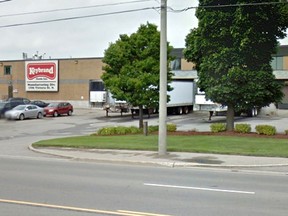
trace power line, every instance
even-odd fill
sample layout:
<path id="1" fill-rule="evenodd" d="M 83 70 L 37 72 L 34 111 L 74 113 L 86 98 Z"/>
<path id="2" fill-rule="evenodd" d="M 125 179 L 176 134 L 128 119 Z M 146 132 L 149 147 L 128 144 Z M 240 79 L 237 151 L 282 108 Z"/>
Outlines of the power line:
<path id="1" fill-rule="evenodd" d="M 0 2 L 0 3 L 4 3 L 9 1 L 13 1 L 11 0 L 3 0 L 1 1 Z"/>
<path id="2" fill-rule="evenodd" d="M 30 22 L 24 23 L 12 24 L 8 25 L 4 25 L 0 26 L 0 28 L 5 28 L 22 26 L 38 24 L 48 23 L 55 22 L 72 20 L 79 19 L 95 17 L 111 15 L 127 13 L 142 11 L 147 10 L 157 10 L 157 8 L 152 7 L 149 7 L 145 8 L 135 9 L 122 11 L 105 13 L 92 15 L 78 16 L 74 17 L 62 18 L 49 20 L 41 21 Z"/>
<path id="3" fill-rule="evenodd" d="M 64 21 L 80 19 L 87 18 L 112 15 L 127 13 L 142 11 L 147 10 L 154 10 L 158 12 L 161 8 L 162 7 L 148 7 L 144 8 L 120 11 L 99 14 L 80 16 L 70 17 L 55 19 L 40 21 L 30 22 L 24 23 L 20 23 L 5 25 L 0 26 L 0 28 L 5 28 L 22 26 L 40 24 L 47 23 Z M 287 2 L 272 2 L 252 3 L 235 4 L 227 5 L 211 5 L 193 7 L 189 7 L 184 9 L 178 10 L 176 10 L 170 7 L 166 8 L 170 10 L 170 12 L 178 13 L 187 11 L 192 9 L 205 8 L 220 8 L 229 7 L 250 6 L 270 5 L 283 4 L 288 4 L 288 0 Z M 135 2 L 139 2 L 150 1 L 152 0 L 137 0 L 132 2 L 134 3 Z M 66 9 L 56 9 L 59 10 L 72 10 L 77 8 L 68 8 Z M 131 2 L 122 2 L 122 5 L 124 3 L 133 3 Z M 104 6 L 104 4 L 102 5 L 97 5 L 98 7 L 103 6 Z M 105 6 L 112 5 L 110 4 L 105 4 Z M 79 7 L 76 9 L 85 8 L 83 7 Z M 96 7 L 96 5 L 92 6 L 89 7 Z M 40 11 L 36 12 L 34 13 L 40 13 Z M 113 3 L 116 4 L 121 4 L 121 3 Z M 48 12 L 52 12 L 54 11 L 50 11 Z M 12 0 L 7 0 L 10 1 Z"/>
<path id="4" fill-rule="evenodd" d="M 121 5 L 137 3 L 142 2 L 154 1 L 152 0 L 133 0 L 135 1 L 130 1 L 114 3 L 104 4 L 95 5 L 87 6 L 76 7 L 66 8 L 59 9 L 47 10 L 38 11 L 30 12 L 16 13 L 12 14 L 0 15 L 0 17 L 5 17 L 18 16 L 29 15 L 36 14 L 47 13 L 63 11 L 69 11 L 74 10 L 87 9 L 101 7 L 114 6 Z M 10 1 L 12 0 L 8 0 L 6 1 Z M 2 3 L 1 0 L 0 3 Z"/>

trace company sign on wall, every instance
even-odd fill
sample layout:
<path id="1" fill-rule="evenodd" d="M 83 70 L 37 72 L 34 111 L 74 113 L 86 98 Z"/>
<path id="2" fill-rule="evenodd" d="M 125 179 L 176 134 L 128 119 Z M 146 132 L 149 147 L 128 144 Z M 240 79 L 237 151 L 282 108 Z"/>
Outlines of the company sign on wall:
<path id="1" fill-rule="evenodd" d="M 58 91 L 58 61 L 26 61 L 25 64 L 25 73 L 26 87 L 26 91 L 44 91 L 48 92 L 47 91 L 51 92 Z"/>

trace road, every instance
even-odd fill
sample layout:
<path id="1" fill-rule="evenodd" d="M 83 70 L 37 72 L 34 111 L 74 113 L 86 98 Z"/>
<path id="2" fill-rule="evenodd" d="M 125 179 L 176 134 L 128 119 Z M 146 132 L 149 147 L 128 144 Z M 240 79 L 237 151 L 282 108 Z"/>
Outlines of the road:
<path id="1" fill-rule="evenodd" d="M 232 170 L 170 168 L 142 166 L 130 166 L 122 164 L 110 164 L 87 162 L 78 162 L 35 153 L 28 150 L 28 145 L 38 140 L 58 137 L 89 134 L 104 126 L 111 125 L 139 125 L 137 120 L 132 121 L 129 117 L 120 118 L 115 115 L 107 118 L 101 112 L 96 115 L 93 110 L 77 112 L 71 117 L 47 118 L 34 120 L 16 121 L 8 121 L 0 120 L 0 215 L 19 216 L 49 216 L 118 215 L 136 216 L 143 215 L 157 216 L 162 215 L 188 216 L 207 215 L 220 216 L 233 215 L 278 215 L 276 216 L 287 215 L 288 187 L 286 173 L 256 172 L 247 172 Z M 209 122 L 202 117 L 191 114 L 184 117 L 173 116 L 168 119 L 183 128 L 192 127 L 209 128 Z M 287 119 L 271 118 L 272 123 L 283 121 L 284 126 Z M 146 119 L 151 124 L 157 124 L 157 118 Z M 266 121 L 258 118 L 257 122 Z M 219 117 L 217 120 L 222 121 Z"/>
<path id="2" fill-rule="evenodd" d="M 148 214 L 186 216 L 190 215 L 221 216 L 231 215 L 235 216 L 250 215 L 257 216 L 269 215 L 286 216 L 288 209 L 287 203 L 288 199 L 288 193 L 287 176 L 279 174 L 273 174 L 233 172 L 227 170 L 179 169 L 139 166 L 118 165 L 71 161 L 59 159 L 17 157 L 1 157 L 0 170 L 0 207 L 1 215 L 41 216 L 76 215 L 122 215 L 119 211 L 143 212 L 123 215 L 150 215 Z"/>

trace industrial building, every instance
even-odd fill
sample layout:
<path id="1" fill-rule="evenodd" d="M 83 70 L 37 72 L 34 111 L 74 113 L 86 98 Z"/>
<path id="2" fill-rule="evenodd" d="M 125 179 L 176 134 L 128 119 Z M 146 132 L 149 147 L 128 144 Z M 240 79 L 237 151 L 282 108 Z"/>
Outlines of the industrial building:
<path id="1" fill-rule="evenodd" d="M 10 60 L 0 61 L 0 101 L 12 96 L 15 97 L 25 97 L 31 100 L 56 101 L 70 101 L 75 107 L 82 108 L 87 108 L 95 105 L 91 96 L 91 92 L 97 91 L 99 81 L 103 72 L 103 65 L 102 58 L 71 58 L 67 59 L 32 59 Z M 288 46 L 281 46 L 278 50 L 277 54 L 273 55 L 272 65 L 276 79 L 285 81 L 285 86 L 283 90 L 285 96 L 282 101 L 277 107 L 280 109 L 288 109 Z M 188 63 L 184 58 L 182 51 L 184 49 L 174 49 L 172 55 L 176 57 L 171 63 L 171 67 L 174 72 L 175 76 L 186 71 L 188 76 L 185 78 L 193 79 L 197 78 L 197 74 L 192 63 Z"/>

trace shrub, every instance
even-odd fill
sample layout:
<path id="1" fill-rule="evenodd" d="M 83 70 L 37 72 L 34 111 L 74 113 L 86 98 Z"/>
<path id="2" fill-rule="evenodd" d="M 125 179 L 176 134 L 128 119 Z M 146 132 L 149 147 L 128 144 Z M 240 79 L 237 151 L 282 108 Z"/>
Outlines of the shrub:
<path id="1" fill-rule="evenodd" d="M 142 131 L 138 128 L 134 126 L 128 127 L 120 126 L 116 126 L 118 127 L 107 127 L 99 129 L 97 133 L 91 135 L 100 135 L 104 136 L 111 135 L 119 135 L 132 134 L 136 134 L 141 132 Z"/>
<path id="2" fill-rule="evenodd" d="M 285 134 L 288 135 L 288 128 L 286 131 L 285 129 Z"/>
<path id="3" fill-rule="evenodd" d="M 170 124 L 172 123 L 168 124 L 167 125 L 167 131 L 170 132 L 175 132 L 177 130 L 177 126 L 174 124 Z"/>
<path id="4" fill-rule="evenodd" d="M 158 131 L 159 130 L 159 126 L 153 125 L 149 126 L 148 127 L 148 131 L 149 133 Z"/>
<path id="5" fill-rule="evenodd" d="M 235 132 L 240 133 L 250 133 L 251 131 L 251 125 L 249 124 L 236 124 L 235 127 Z"/>
<path id="6" fill-rule="evenodd" d="M 271 135 L 275 135 L 276 133 L 276 128 L 274 126 L 268 125 L 257 125 L 255 128 L 255 129 L 258 134 Z"/>
<path id="7" fill-rule="evenodd" d="M 129 133 L 129 128 L 122 126 L 119 126 L 115 127 L 115 128 L 114 132 L 115 130 L 115 134 L 120 135 L 124 135 L 128 133 Z"/>
<path id="8" fill-rule="evenodd" d="M 222 123 L 214 123 L 210 125 L 211 132 L 219 132 L 226 131 L 226 124 Z"/>
<path id="9" fill-rule="evenodd" d="M 167 132 L 175 132 L 177 130 L 177 126 L 174 124 L 170 123 L 168 124 L 167 125 Z M 157 125 L 150 125 L 152 126 L 148 126 L 148 132 L 155 132 L 159 131 L 159 126 Z"/>
<path id="10" fill-rule="evenodd" d="M 102 136 L 109 135 L 114 135 L 115 133 L 115 127 L 107 127 L 99 129 L 97 133 L 95 134 L 100 135 L 104 135 Z"/>
<path id="11" fill-rule="evenodd" d="M 107 127 L 99 129 L 96 133 L 91 134 L 92 136 L 99 135 L 104 136 L 113 135 L 117 135 L 134 134 L 139 134 L 143 132 L 143 130 L 138 128 L 134 126 L 128 127 L 122 126 L 119 126 L 115 127 Z M 176 131 L 177 128 L 175 124 L 167 124 L 167 130 L 168 132 L 172 132 Z M 148 132 L 155 132 L 159 130 L 159 126 L 148 126 Z"/>
<path id="12" fill-rule="evenodd" d="M 138 127 L 132 126 L 130 128 L 129 126 L 130 133 L 133 134 L 137 134 L 141 132 L 141 131 Z"/>

